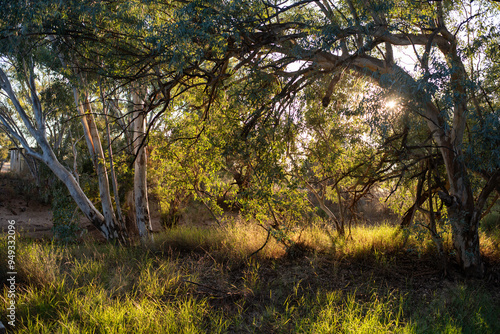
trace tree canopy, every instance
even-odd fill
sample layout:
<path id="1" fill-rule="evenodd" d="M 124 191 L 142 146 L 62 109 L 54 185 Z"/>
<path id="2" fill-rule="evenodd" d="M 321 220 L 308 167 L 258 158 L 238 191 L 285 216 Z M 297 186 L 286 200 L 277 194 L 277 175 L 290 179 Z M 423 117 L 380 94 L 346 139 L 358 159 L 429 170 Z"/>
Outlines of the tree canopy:
<path id="1" fill-rule="evenodd" d="M 58 126 L 80 116 L 97 175 L 114 174 L 112 150 L 96 150 L 107 127 L 107 146 L 121 149 L 142 158 L 141 147 L 151 147 L 164 182 L 156 182 L 167 202 L 189 190 L 213 209 L 221 192 L 231 193 L 238 203 L 252 203 L 255 212 L 264 206 L 275 223 L 307 216 L 310 209 L 292 212 L 292 207 L 308 208 L 307 190 L 315 196 L 318 208 L 326 212 L 340 230 L 357 200 L 378 183 L 389 189 L 389 197 L 403 189 L 413 189 L 414 197 L 401 208 L 405 225 L 411 221 L 418 209 L 427 212 L 428 221 L 425 225 L 439 245 L 438 223 L 446 220 L 450 224 L 458 262 L 470 275 L 483 275 L 478 229 L 482 215 L 498 198 L 500 187 L 500 115 L 498 89 L 498 3 L 487 1 L 370 1 L 366 0 L 234 1 L 206 0 L 188 1 L 1 1 L 0 48 L 2 55 L 1 87 L 4 93 L 0 117 L 4 130 L 29 149 L 30 134 L 44 152 L 30 149 L 28 153 L 47 164 L 62 179 L 82 209 L 104 231 L 125 229 L 123 223 L 103 224 L 114 219 L 113 205 L 120 207 L 119 195 L 112 201 L 108 181 L 100 178 L 100 197 L 103 202 L 103 215 L 94 209 L 65 171 L 51 152 L 59 151 Z M 145 179 L 145 157 L 134 168 L 137 182 Z M 343 208 L 336 214 L 325 206 L 324 199 L 336 202 Z M 146 209 L 147 198 L 136 198 L 136 205 Z M 67 98 L 72 90 L 75 102 L 71 108 Z M 52 82 L 40 87 L 43 74 Z M 46 127 L 54 133 L 47 142 Z M 234 180 L 235 191 L 228 192 Z"/>

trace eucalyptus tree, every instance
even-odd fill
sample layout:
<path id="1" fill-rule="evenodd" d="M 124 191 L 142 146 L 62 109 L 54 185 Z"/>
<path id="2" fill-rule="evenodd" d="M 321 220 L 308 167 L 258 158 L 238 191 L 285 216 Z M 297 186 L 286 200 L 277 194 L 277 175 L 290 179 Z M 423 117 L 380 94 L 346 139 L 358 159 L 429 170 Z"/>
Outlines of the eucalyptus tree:
<path id="1" fill-rule="evenodd" d="M 492 192 L 499 188 L 500 168 L 498 160 L 485 153 L 495 154 L 498 140 L 498 110 L 488 94 L 477 94 L 487 76 L 484 72 L 492 63 L 483 60 L 481 68 L 474 67 L 474 76 L 470 65 L 478 54 L 466 51 L 479 45 L 483 50 L 494 43 L 498 5 L 491 2 L 462 1 L 457 3 L 407 1 L 401 2 L 353 1 L 325 1 L 303 0 L 282 3 L 274 1 L 263 2 L 253 1 L 197 1 L 188 3 L 178 9 L 175 16 L 178 35 L 177 50 L 184 50 L 178 57 L 185 63 L 189 62 L 188 54 L 217 64 L 211 73 L 212 88 L 220 88 L 221 84 L 236 73 L 245 73 L 249 82 L 256 78 L 266 78 L 267 82 L 276 82 L 275 89 L 263 104 L 256 105 L 241 134 L 244 138 L 259 128 L 259 120 L 266 121 L 274 115 L 286 112 L 293 104 L 298 92 L 320 79 L 327 79 L 327 83 L 317 98 L 324 107 L 330 104 L 334 90 L 342 76 L 356 76 L 375 84 L 405 106 L 404 110 L 421 118 L 431 139 L 422 145 L 433 146 L 440 158 L 434 161 L 442 164 L 446 182 L 439 186 L 440 199 L 446 206 L 447 218 L 452 227 L 453 242 L 457 259 L 464 271 L 472 275 L 482 275 L 483 267 L 480 255 L 478 227 L 482 211 Z M 399 52 L 410 52 L 417 60 L 409 67 L 403 65 Z M 493 143 L 488 150 L 482 150 L 480 154 L 469 154 L 485 146 L 479 143 Z M 477 26 L 477 33 L 473 38 L 466 32 Z M 479 175 L 482 179 L 473 183 L 473 175 Z M 367 117 L 378 113 L 375 107 Z M 484 53 L 486 60 L 492 57 L 491 53 Z M 247 88 L 243 86 L 242 95 L 246 97 Z"/>
<path id="2" fill-rule="evenodd" d="M 452 227 L 453 241 L 457 259 L 464 270 L 470 275 L 482 275 L 483 267 L 480 255 L 478 228 L 482 210 L 490 195 L 499 185 L 500 169 L 497 161 L 488 156 L 480 156 L 481 164 L 468 164 L 466 152 L 475 145 L 467 137 L 482 136 L 486 118 L 496 120 L 498 114 L 496 109 L 487 109 L 487 96 L 476 94 L 481 77 L 471 77 L 466 58 L 475 56 L 463 51 L 477 43 L 486 44 L 495 33 L 498 5 L 491 2 L 431 2 L 409 1 L 400 2 L 358 1 L 325 1 L 303 0 L 283 3 L 246 1 L 236 2 L 201 1 L 187 4 L 183 13 L 193 13 L 193 16 L 180 17 L 185 25 L 194 26 L 193 41 L 200 41 L 199 31 L 218 33 L 221 38 L 214 37 L 211 41 L 219 41 L 229 57 L 238 58 L 242 64 L 227 68 L 221 78 L 244 66 L 252 67 L 255 74 L 285 79 L 282 87 L 275 95 L 274 104 L 267 109 L 257 109 L 247 123 L 248 130 L 253 127 L 257 119 L 279 107 L 286 108 L 284 101 L 290 101 L 296 92 L 319 78 L 330 78 L 319 98 L 325 107 L 329 104 L 336 84 L 342 76 L 355 76 L 362 77 L 391 93 L 407 106 L 406 110 L 422 117 L 443 164 L 448 186 L 440 189 L 440 199 L 447 207 L 448 220 Z M 413 68 L 405 68 L 397 58 L 401 48 L 411 53 L 418 60 Z M 473 39 L 464 38 L 466 29 L 473 26 L 479 27 L 479 34 Z M 477 188 L 470 178 L 478 166 L 484 166 L 476 172 L 483 177 Z M 477 132 L 466 128 L 477 121 Z M 487 125 L 497 130 L 497 121 Z M 295 70 L 287 65 L 298 63 Z M 498 141 L 498 136 L 493 136 L 493 142 Z"/>
<path id="3" fill-rule="evenodd" d="M 126 122 L 118 122 L 126 130 L 125 135 L 134 147 L 136 174 L 136 208 L 140 226 L 150 225 L 143 218 L 147 216 L 147 191 L 144 184 L 146 161 L 144 151 L 145 139 L 149 129 L 144 126 L 145 114 L 154 113 L 153 120 L 164 112 L 176 95 L 195 86 L 215 87 L 217 83 L 213 79 L 221 69 L 218 64 L 199 52 L 199 45 L 190 41 L 191 33 L 195 32 L 203 40 L 205 33 L 201 31 L 186 31 L 190 28 L 175 20 L 186 13 L 176 13 L 175 9 L 180 6 L 174 3 L 131 1 L 96 2 L 92 1 L 40 2 L 2 1 L 1 6 L 1 47 L 3 55 L 15 58 L 21 66 L 13 67 L 21 79 L 26 81 L 31 97 L 31 105 L 22 105 L 12 82 L 13 78 L 2 71 L 2 87 L 11 103 L 10 109 L 18 113 L 23 123 L 4 121 L 5 129 L 18 139 L 31 155 L 45 162 L 66 185 L 69 191 L 84 213 L 103 233 L 107 239 L 122 238 L 122 232 L 114 211 L 108 177 L 108 169 L 104 150 L 101 141 L 102 136 L 96 116 L 100 109 L 120 114 L 114 99 L 117 91 L 135 91 L 140 83 L 139 90 L 147 92 L 131 113 L 132 117 Z M 102 211 L 97 210 L 83 192 L 76 179 L 60 164 L 46 138 L 45 112 L 39 102 L 36 84 L 36 72 L 49 69 L 66 80 L 67 85 L 73 89 L 75 105 L 82 123 L 89 152 L 98 176 Z M 29 148 L 28 140 L 22 141 L 21 132 L 30 134 L 41 148 L 42 154 Z M 100 94 L 101 82 L 105 83 L 109 98 Z M 102 107 L 93 101 L 102 99 Z M 220 51 L 214 54 L 215 59 L 221 55 Z M 203 49 L 217 47 L 216 43 Z M 31 115 L 36 120 L 36 124 L 32 123 Z M 141 228 L 144 235 L 148 229 Z M 24 127 L 20 132 L 18 126 Z"/>
<path id="4" fill-rule="evenodd" d="M 95 117 L 97 105 L 91 99 L 98 99 L 99 89 L 96 78 L 104 74 L 96 72 L 96 58 L 92 59 L 88 56 L 98 54 L 112 63 L 111 56 L 102 53 L 107 50 L 101 40 L 94 43 L 97 32 L 88 23 L 96 19 L 104 20 L 104 24 L 96 29 L 102 31 L 110 27 L 112 17 L 125 16 L 129 15 L 124 5 L 121 13 L 115 13 L 96 4 L 92 8 L 92 3 L 80 2 L 57 3 L 47 2 L 28 3 L 14 1 L 3 5 L 1 26 L 2 40 L 2 54 L 12 60 L 12 75 L 8 75 L 5 68 L 0 72 L 2 88 L 9 103 L 4 99 L 4 110 L 13 110 L 19 119 L 2 117 L 2 121 L 6 131 L 20 142 L 28 154 L 40 160 L 47 165 L 66 186 L 75 201 L 86 216 L 103 234 L 109 240 L 124 240 L 124 231 L 116 217 L 110 191 L 105 153 L 101 140 L 101 130 Z M 89 153 L 97 173 L 102 211 L 97 210 L 83 190 L 78 181 L 78 171 L 73 175 L 58 159 L 56 155 L 60 140 L 51 143 L 47 138 L 54 137 L 55 133 L 47 134 L 47 129 L 51 129 L 47 122 L 54 106 L 40 103 L 36 77 L 43 72 L 48 73 L 56 81 L 63 82 L 73 90 L 74 100 L 73 110 L 78 110 Z M 29 98 L 28 102 L 24 103 L 17 87 L 27 87 Z M 28 134 L 40 149 L 34 150 L 23 134 Z M 122 18 L 121 30 L 127 27 Z M 60 131 L 56 136 L 61 139 L 64 132 Z M 76 117 L 74 111 L 72 116 L 66 113 L 65 117 Z M 65 122 L 55 123 L 57 127 Z"/>
<path id="5" fill-rule="evenodd" d="M 463 61 L 463 48 L 469 46 L 461 38 L 463 23 L 480 18 L 484 20 L 491 19 L 495 12 L 491 4 L 483 3 L 484 8 L 463 18 L 452 6 L 442 2 L 429 3 L 409 2 L 404 4 L 390 3 L 348 2 L 342 3 L 314 3 L 323 21 L 321 26 L 301 21 L 308 29 L 319 29 L 317 47 L 311 47 L 310 40 L 303 38 L 288 39 L 292 34 L 281 29 L 281 37 L 288 41 L 274 45 L 269 48 L 286 56 L 311 61 L 307 69 L 311 73 L 317 73 L 315 66 L 332 75 L 332 80 L 324 93 L 323 104 L 326 105 L 339 75 L 353 73 L 364 76 L 398 97 L 425 120 L 433 141 L 440 153 L 449 187 L 440 189 L 441 199 L 447 207 L 448 219 L 452 226 L 453 241 L 459 263 L 470 274 L 481 275 L 483 270 L 480 255 L 478 229 L 482 210 L 487 199 L 500 180 L 500 170 L 497 162 L 486 156 L 482 162 L 488 168 L 482 172 L 486 175 L 480 189 L 475 189 L 471 179 L 471 171 L 477 167 L 467 163 L 467 151 L 475 144 L 468 141 L 466 128 L 482 114 L 498 115 L 495 110 L 487 111 L 481 105 L 472 107 L 476 88 Z M 398 65 L 394 57 L 394 47 L 412 47 L 418 60 L 417 72 L 413 73 Z M 305 32 L 306 29 L 295 28 L 294 33 Z M 473 134 L 480 136 L 482 132 L 478 131 Z M 458 29 L 452 28 L 455 21 Z"/>

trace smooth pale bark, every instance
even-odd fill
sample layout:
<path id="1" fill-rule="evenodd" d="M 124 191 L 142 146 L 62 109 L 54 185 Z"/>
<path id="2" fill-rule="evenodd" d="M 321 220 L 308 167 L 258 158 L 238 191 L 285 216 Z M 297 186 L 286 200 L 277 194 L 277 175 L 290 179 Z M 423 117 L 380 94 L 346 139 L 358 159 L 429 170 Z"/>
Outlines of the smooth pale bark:
<path id="1" fill-rule="evenodd" d="M 128 234 L 124 218 L 122 214 L 121 207 L 118 190 L 118 184 L 115 172 L 113 152 L 111 144 L 112 142 L 111 138 L 111 134 L 108 116 L 108 108 L 109 104 L 105 101 L 105 93 L 104 89 L 100 83 L 101 100 L 103 107 L 106 129 L 107 146 L 110 163 L 110 173 L 111 181 L 113 188 L 113 192 L 115 200 L 116 205 L 116 209 L 119 222 L 124 235 Z"/>
<path id="2" fill-rule="evenodd" d="M 76 180 L 70 172 L 60 164 L 53 154 L 44 155 L 43 161 L 65 185 L 73 198 L 80 209 L 91 222 L 103 235 L 108 240 L 121 240 L 121 235 L 120 231 L 112 221 L 106 220 L 104 216 L 96 209 L 92 203 L 84 193 Z"/>
<path id="3" fill-rule="evenodd" d="M 20 142 L 29 155 L 41 161 L 48 166 L 51 170 L 64 184 L 80 209 L 96 228 L 101 231 L 104 236 L 107 240 L 119 240 L 120 234 L 115 224 L 111 221 L 107 221 L 103 215 L 98 211 L 83 191 L 74 176 L 59 162 L 47 140 L 45 121 L 40 102 L 37 95 L 35 84 L 32 73 L 29 79 L 28 85 L 30 89 L 31 97 L 31 107 L 36 121 L 36 125 L 32 123 L 24 108 L 18 100 L 16 95 L 11 86 L 10 81 L 5 73 L 0 68 L 0 87 L 6 94 L 11 101 L 17 113 L 20 117 L 25 127 L 34 138 L 41 149 L 41 153 L 33 150 L 28 144 L 22 135 L 13 128 L 8 120 L 4 117 L 0 115 L 0 119 L 9 133 Z"/>
<path id="4" fill-rule="evenodd" d="M 97 173 L 100 197 L 103 215 L 107 225 L 113 226 L 114 230 L 120 231 L 120 237 L 124 237 L 123 232 L 114 212 L 109 183 L 107 168 L 105 162 L 106 161 L 99 134 L 88 98 L 87 94 L 84 95 L 81 104 L 77 89 L 73 88 L 74 95 L 76 104 L 81 117 L 85 136 L 90 155 Z"/>
<path id="5" fill-rule="evenodd" d="M 110 161 L 110 174 L 112 183 L 116 206 L 118 218 L 121 225 L 123 231 L 126 233 L 126 228 L 124 219 L 122 214 L 121 207 L 118 190 L 118 184 L 114 168 L 114 163 L 113 152 L 111 146 L 111 138 L 108 119 L 107 115 L 107 111 L 105 111 L 106 133 L 108 145 L 108 153 Z"/>
<path id="6" fill-rule="evenodd" d="M 147 159 L 145 142 L 146 128 L 146 114 L 144 110 L 144 103 L 136 91 L 132 91 L 132 101 L 134 106 L 133 115 L 133 139 L 135 159 L 134 164 L 134 195 L 136 222 L 141 240 L 145 241 L 149 238 L 152 238 L 152 228 L 148 201 L 147 186 Z"/>

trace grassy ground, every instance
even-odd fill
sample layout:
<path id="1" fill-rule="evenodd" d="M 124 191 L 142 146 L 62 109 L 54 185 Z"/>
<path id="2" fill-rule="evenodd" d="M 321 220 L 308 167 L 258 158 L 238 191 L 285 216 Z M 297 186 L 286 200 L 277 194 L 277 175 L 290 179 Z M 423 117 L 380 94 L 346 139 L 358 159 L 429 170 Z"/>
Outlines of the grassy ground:
<path id="1" fill-rule="evenodd" d="M 220 228 L 178 228 L 157 236 L 152 244 L 126 248 L 94 243 L 64 246 L 27 240 L 18 240 L 16 267 L 18 273 L 16 327 L 10 329 L 19 333 L 388 333 L 500 333 L 500 296 L 498 235 L 482 235 L 488 269 L 487 277 L 482 280 L 464 279 L 451 262 L 445 278 L 434 253 L 433 246 L 387 225 L 354 228 L 349 239 L 342 239 L 319 227 L 312 227 L 294 234 L 297 245 L 287 251 L 272 239 L 258 254 L 249 256 L 264 244 L 267 234 L 264 229 L 239 222 Z M 6 282 L 7 240 L 0 239 L 0 280 Z M 1 306 L 0 319 L 6 325 L 6 306 Z M 4 286 L 1 305 L 7 305 L 7 290 Z"/>

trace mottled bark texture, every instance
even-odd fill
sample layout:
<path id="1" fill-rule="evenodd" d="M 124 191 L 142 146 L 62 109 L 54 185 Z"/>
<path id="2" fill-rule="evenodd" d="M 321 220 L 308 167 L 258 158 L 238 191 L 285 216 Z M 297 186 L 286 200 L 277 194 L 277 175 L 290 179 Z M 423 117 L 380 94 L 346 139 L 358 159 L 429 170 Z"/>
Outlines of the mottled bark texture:
<path id="1" fill-rule="evenodd" d="M 139 95 L 139 91 L 132 91 L 132 100 L 134 108 L 133 113 L 133 139 L 135 159 L 134 164 L 134 192 L 136 224 L 142 241 L 145 241 L 152 238 L 152 228 L 149 208 L 147 188 L 147 166 L 146 143 L 146 115 L 144 102 Z"/>

